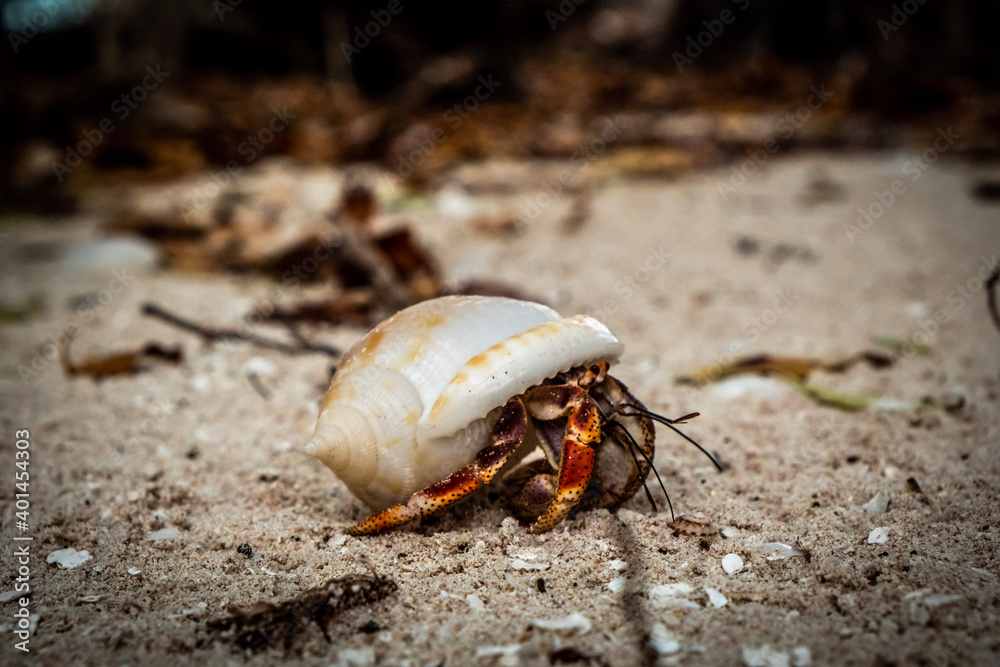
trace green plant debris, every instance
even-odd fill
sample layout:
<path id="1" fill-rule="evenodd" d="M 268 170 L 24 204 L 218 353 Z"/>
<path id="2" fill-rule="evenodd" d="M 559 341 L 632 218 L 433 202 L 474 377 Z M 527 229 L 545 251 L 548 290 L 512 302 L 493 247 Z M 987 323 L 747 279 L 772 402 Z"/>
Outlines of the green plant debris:
<path id="1" fill-rule="evenodd" d="M 896 354 L 909 354 L 915 351 L 918 354 L 925 356 L 930 355 L 932 351 L 930 346 L 913 338 L 882 336 L 874 339 L 875 344 Z"/>
<path id="2" fill-rule="evenodd" d="M 857 412 L 868 410 L 903 411 L 930 409 L 948 409 L 945 403 L 929 398 L 916 400 L 908 399 L 882 398 L 840 392 L 809 383 L 808 378 L 815 371 L 842 373 L 859 364 L 865 364 L 877 369 L 892 367 L 901 355 L 916 353 L 923 355 L 930 354 L 930 346 L 908 338 L 878 337 L 876 343 L 890 352 L 866 350 L 840 360 L 828 361 L 812 358 L 765 354 L 760 354 L 730 359 L 700 368 L 690 373 L 677 376 L 674 380 L 679 384 L 702 386 L 736 375 L 751 374 L 780 377 L 786 380 L 800 392 L 820 404 L 846 411 Z"/>
<path id="3" fill-rule="evenodd" d="M 0 303 L 0 323 L 13 323 L 28 320 L 41 315 L 44 311 L 44 301 L 40 295 L 33 295 L 19 304 Z"/>

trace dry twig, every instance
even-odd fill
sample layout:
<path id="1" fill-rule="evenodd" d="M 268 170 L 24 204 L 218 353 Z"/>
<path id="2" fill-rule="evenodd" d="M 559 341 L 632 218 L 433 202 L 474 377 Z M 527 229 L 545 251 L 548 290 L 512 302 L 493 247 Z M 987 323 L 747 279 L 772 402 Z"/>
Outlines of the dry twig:
<path id="1" fill-rule="evenodd" d="M 319 353 L 336 358 L 341 357 L 341 352 L 336 348 L 319 343 L 310 342 L 300 335 L 295 336 L 295 344 L 275 340 L 248 332 L 244 332 L 233 329 L 212 329 L 169 312 L 155 304 L 148 302 L 142 305 L 142 313 L 197 335 L 207 342 L 230 341 L 236 342 L 243 341 L 265 348 L 275 350 L 286 354 Z"/>

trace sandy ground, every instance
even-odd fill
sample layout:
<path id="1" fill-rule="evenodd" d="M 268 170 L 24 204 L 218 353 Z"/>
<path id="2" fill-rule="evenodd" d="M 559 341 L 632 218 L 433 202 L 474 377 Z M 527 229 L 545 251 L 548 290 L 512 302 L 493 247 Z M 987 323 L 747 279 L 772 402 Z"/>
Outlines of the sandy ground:
<path id="1" fill-rule="evenodd" d="M 701 512 L 723 532 L 708 539 L 672 532 L 668 511 L 653 513 L 641 493 L 618 512 L 586 512 L 536 537 L 508 517 L 495 497 L 484 493 L 422 525 L 363 540 L 342 533 L 368 511 L 319 463 L 300 451 L 311 432 L 333 360 L 318 354 L 291 357 L 241 344 L 204 345 L 198 338 L 139 315 L 139 304 L 151 300 L 206 323 L 231 326 L 273 287 L 261 277 L 180 274 L 132 265 L 122 287 L 84 321 L 71 297 L 112 287 L 116 262 L 61 260 L 97 236 L 97 217 L 62 223 L 7 221 L 0 246 L 4 299 L 42 294 L 48 307 L 43 317 L 0 327 L 3 591 L 15 590 L 15 549 L 28 544 L 33 627 L 27 655 L 15 649 L 18 597 L 0 603 L 3 664 L 299 664 L 388 665 L 703 664 L 988 664 L 1000 659 L 1000 560 L 997 550 L 1000 469 L 1000 335 L 989 322 L 981 276 L 1000 251 L 1000 211 L 970 194 L 986 168 L 942 159 L 914 181 L 903 152 L 865 155 L 819 154 L 776 157 L 728 197 L 719 196 L 729 169 L 670 181 L 603 179 L 579 229 L 563 227 L 573 198 L 559 195 L 513 238 L 499 240 L 468 228 L 462 207 L 520 211 L 564 165 L 487 165 L 459 170 L 447 195 L 379 224 L 408 219 L 452 280 L 488 275 L 522 287 L 565 313 L 597 313 L 626 344 L 626 353 L 613 372 L 653 409 L 668 415 L 702 412 L 686 431 L 730 466 L 720 475 L 697 451 L 672 434 L 659 433 L 656 464 L 678 513 Z M 871 347 L 874 336 L 912 336 L 926 329 L 932 355 L 909 355 L 892 368 L 813 377 L 820 386 L 892 399 L 965 398 L 961 410 L 843 412 L 818 405 L 780 381 L 745 377 L 702 389 L 674 384 L 674 375 L 749 352 L 780 352 L 837 358 Z M 103 382 L 66 377 L 54 361 L 24 380 L 19 371 L 45 342 L 77 322 L 74 358 L 133 347 L 150 340 L 183 345 L 185 362 Z M 353 596 L 328 593 L 335 611 L 325 638 L 302 595 L 348 574 L 391 579 Z M 15 431 L 30 430 L 30 518 L 27 532 L 14 527 Z M 289 604 L 244 622 L 271 637 L 244 650 L 209 623 L 258 603 Z M 906 188 L 870 227 L 850 239 L 844 229 L 898 179 Z M 45 560 L 66 547 L 88 552 L 90 559 L 70 570 Z M 364 332 L 346 327 L 309 335 L 345 347 Z M 766 543 L 788 544 L 797 555 L 768 561 Z M 727 575 L 721 562 L 728 553 L 740 555 L 745 567 Z M 269 398 L 253 390 L 247 368 L 259 370 Z M 868 543 L 873 529 L 883 527 L 883 541 Z"/>

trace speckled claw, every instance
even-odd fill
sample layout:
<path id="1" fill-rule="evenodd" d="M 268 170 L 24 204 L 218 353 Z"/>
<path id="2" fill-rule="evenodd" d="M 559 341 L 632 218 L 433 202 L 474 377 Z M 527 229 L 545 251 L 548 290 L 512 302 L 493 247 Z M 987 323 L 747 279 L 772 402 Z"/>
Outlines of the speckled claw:
<path id="1" fill-rule="evenodd" d="M 573 384 L 559 385 L 545 385 L 529 391 L 526 400 L 529 410 L 533 417 L 544 420 L 552 420 L 565 416 L 567 420 L 561 450 L 557 487 L 551 502 L 546 510 L 530 527 L 531 533 L 545 532 L 564 519 L 570 511 L 582 498 L 592 475 L 595 453 L 592 444 L 601 441 L 601 422 L 599 410 L 583 387 Z M 592 381 L 591 373 L 584 376 Z"/>
<path id="2" fill-rule="evenodd" d="M 520 397 L 514 397 L 507 402 L 492 431 L 492 443 L 479 452 L 474 461 L 443 480 L 413 494 L 406 505 L 396 505 L 354 525 L 346 532 L 356 536 L 377 533 L 434 513 L 464 498 L 485 484 L 489 483 L 523 441 L 527 425 L 527 413 Z"/>

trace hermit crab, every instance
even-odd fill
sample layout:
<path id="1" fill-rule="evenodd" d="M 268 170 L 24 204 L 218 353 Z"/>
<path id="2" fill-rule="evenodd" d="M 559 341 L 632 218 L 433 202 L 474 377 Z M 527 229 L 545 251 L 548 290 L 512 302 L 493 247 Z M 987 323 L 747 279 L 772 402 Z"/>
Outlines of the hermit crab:
<path id="1" fill-rule="evenodd" d="M 673 428 L 698 413 L 672 420 L 650 412 L 607 370 L 623 351 L 623 345 L 600 321 L 584 315 L 562 318 L 552 309 L 536 303 L 501 297 L 449 296 L 425 301 L 403 310 L 371 330 L 345 354 L 322 401 L 314 434 L 305 449 L 333 470 L 350 490 L 378 513 L 349 529 L 355 535 L 375 533 L 426 516 L 463 498 L 490 481 L 504 468 L 505 494 L 515 514 L 536 534 L 551 529 L 573 510 L 617 506 L 634 496 L 652 468 L 656 421 Z M 538 447 L 545 456 L 530 462 L 521 460 Z"/>

